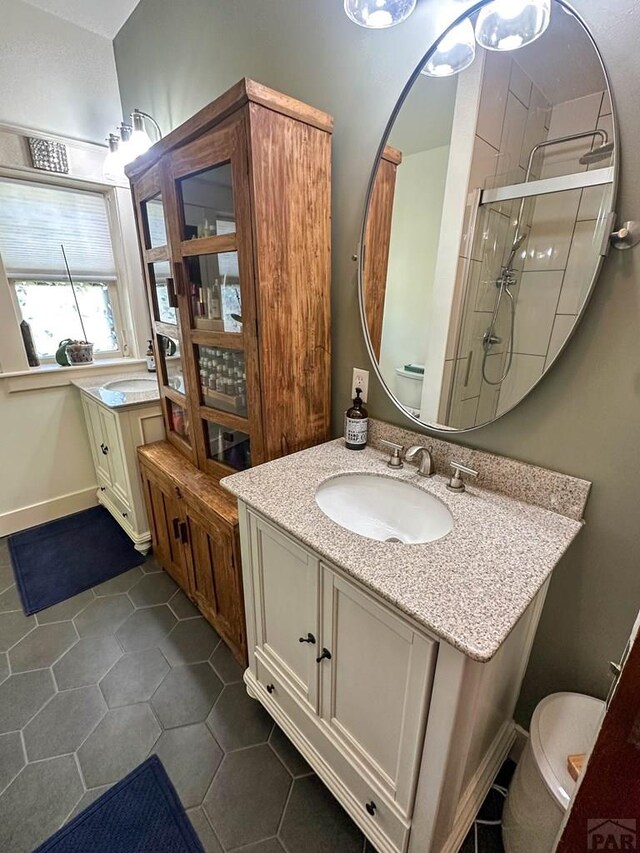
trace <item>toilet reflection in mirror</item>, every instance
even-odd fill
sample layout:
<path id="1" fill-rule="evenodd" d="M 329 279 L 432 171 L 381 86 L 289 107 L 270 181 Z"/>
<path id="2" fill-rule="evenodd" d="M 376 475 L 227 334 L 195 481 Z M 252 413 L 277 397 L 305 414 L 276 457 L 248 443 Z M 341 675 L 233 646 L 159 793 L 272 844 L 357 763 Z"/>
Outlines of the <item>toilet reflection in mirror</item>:
<path id="1" fill-rule="evenodd" d="M 562 3 L 554 0 L 550 27 L 538 40 L 516 51 L 488 51 L 478 47 L 474 62 L 459 74 L 441 78 L 417 73 L 388 132 L 371 183 L 361 251 L 360 293 L 369 346 L 387 390 L 404 411 L 425 424 L 452 430 L 471 429 L 489 422 L 513 408 L 534 387 L 559 354 L 575 328 L 595 284 L 608 234 L 616 181 L 616 134 L 609 87 L 599 55 L 582 22 Z"/>

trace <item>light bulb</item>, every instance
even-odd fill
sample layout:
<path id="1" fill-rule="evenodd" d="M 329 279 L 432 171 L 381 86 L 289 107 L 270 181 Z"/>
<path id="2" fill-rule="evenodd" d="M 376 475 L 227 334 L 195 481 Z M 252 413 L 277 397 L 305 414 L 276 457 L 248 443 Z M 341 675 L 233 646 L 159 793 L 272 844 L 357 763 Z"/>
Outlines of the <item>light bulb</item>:
<path id="1" fill-rule="evenodd" d="M 417 0 L 344 0 L 344 8 L 347 15 L 352 21 L 363 27 L 379 29 L 390 27 L 401 23 L 411 15 L 415 8 Z"/>
<path id="2" fill-rule="evenodd" d="M 110 134 L 108 139 L 109 149 L 103 164 L 103 177 L 108 181 L 114 183 L 126 182 L 123 159 L 119 147 L 120 138 L 114 134 Z"/>
<path id="3" fill-rule="evenodd" d="M 130 138 L 128 142 L 129 150 L 128 154 L 132 160 L 146 152 L 151 147 L 152 142 L 148 134 L 145 129 L 144 122 L 144 116 L 135 110 L 132 114 L 133 128 Z"/>
<path id="4" fill-rule="evenodd" d="M 126 165 L 133 161 L 137 155 L 134 152 L 133 146 L 131 145 L 132 127 L 124 123 L 122 123 L 119 128 L 119 132 L 120 140 L 118 149 L 122 163 Z"/>
<path id="5" fill-rule="evenodd" d="M 460 72 L 469 66 L 475 58 L 475 40 L 473 27 L 469 19 L 465 19 L 453 28 L 438 42 L 435 50 L 423 68 L 421 73 L 427 76 L 438 77 L 450 76 Z"/>
<path id="6" fill-rule="evenodd" d="M 479 45 L 490 50 L 514 50 L 531 43 L 543 34 L 549 25 L 551 12 L 550 6 L 551 0 L 494 0 L 481 9 L 476 22 L 475 35 Z"/>

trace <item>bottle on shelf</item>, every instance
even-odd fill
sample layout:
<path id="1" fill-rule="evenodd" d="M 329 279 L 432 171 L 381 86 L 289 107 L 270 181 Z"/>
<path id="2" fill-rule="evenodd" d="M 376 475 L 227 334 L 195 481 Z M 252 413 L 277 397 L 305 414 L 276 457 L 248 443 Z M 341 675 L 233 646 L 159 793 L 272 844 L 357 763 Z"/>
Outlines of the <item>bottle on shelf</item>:
<path id="1" fill-rule="evenodd" d="M 148 372 L 156 372 L 156 364 L 152 341 L 150 338 L 148 341 L 148 348 L 146 352 L 146 366 Z"/>

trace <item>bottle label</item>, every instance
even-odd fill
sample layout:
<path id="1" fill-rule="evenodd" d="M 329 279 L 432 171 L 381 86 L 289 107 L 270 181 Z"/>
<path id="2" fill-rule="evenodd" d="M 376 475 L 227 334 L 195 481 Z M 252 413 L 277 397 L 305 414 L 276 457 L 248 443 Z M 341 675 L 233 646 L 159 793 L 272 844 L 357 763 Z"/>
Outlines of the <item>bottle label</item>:
<path id="1" fill-rule="evenodd" d="M 347 417 L 345 419 L 345 441 L 350 444 L 355 445 L 366 445 L 367 441 L 368 427 L 368 419 L 354 419 Z"/>

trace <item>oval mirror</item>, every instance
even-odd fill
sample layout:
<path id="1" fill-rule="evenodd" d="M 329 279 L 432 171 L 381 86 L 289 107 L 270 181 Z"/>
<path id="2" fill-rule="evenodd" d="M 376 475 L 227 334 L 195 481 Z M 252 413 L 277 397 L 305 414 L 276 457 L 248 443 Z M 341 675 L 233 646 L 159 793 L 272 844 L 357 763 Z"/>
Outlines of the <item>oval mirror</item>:
<path id="1" fill-rule="evenodd" d="M 560 0 L 521 0 L 521 17 L 501 18 L 504 1 L 484 3 L 452 25 L 429 51 L 403 91 L 381 143 L 371 179 L 361 240 L 359 285 L 361 315 L 370 353 L 387 393 L 404 412 L 424 426 L 460 432 L 488 424 L 517 405 L 543 377 L 572 335 L 593 290 L 612 228 L 617 172 L 617 137 L 610 90 L 601 58 L 583 22 Z M 531 38 L 537 6 L 550 11 L 547 28 L 535 39 L 513 50 L 513 45 Z M 481 47 L 480 42 L 502 46 L 500 50 Z"/>

